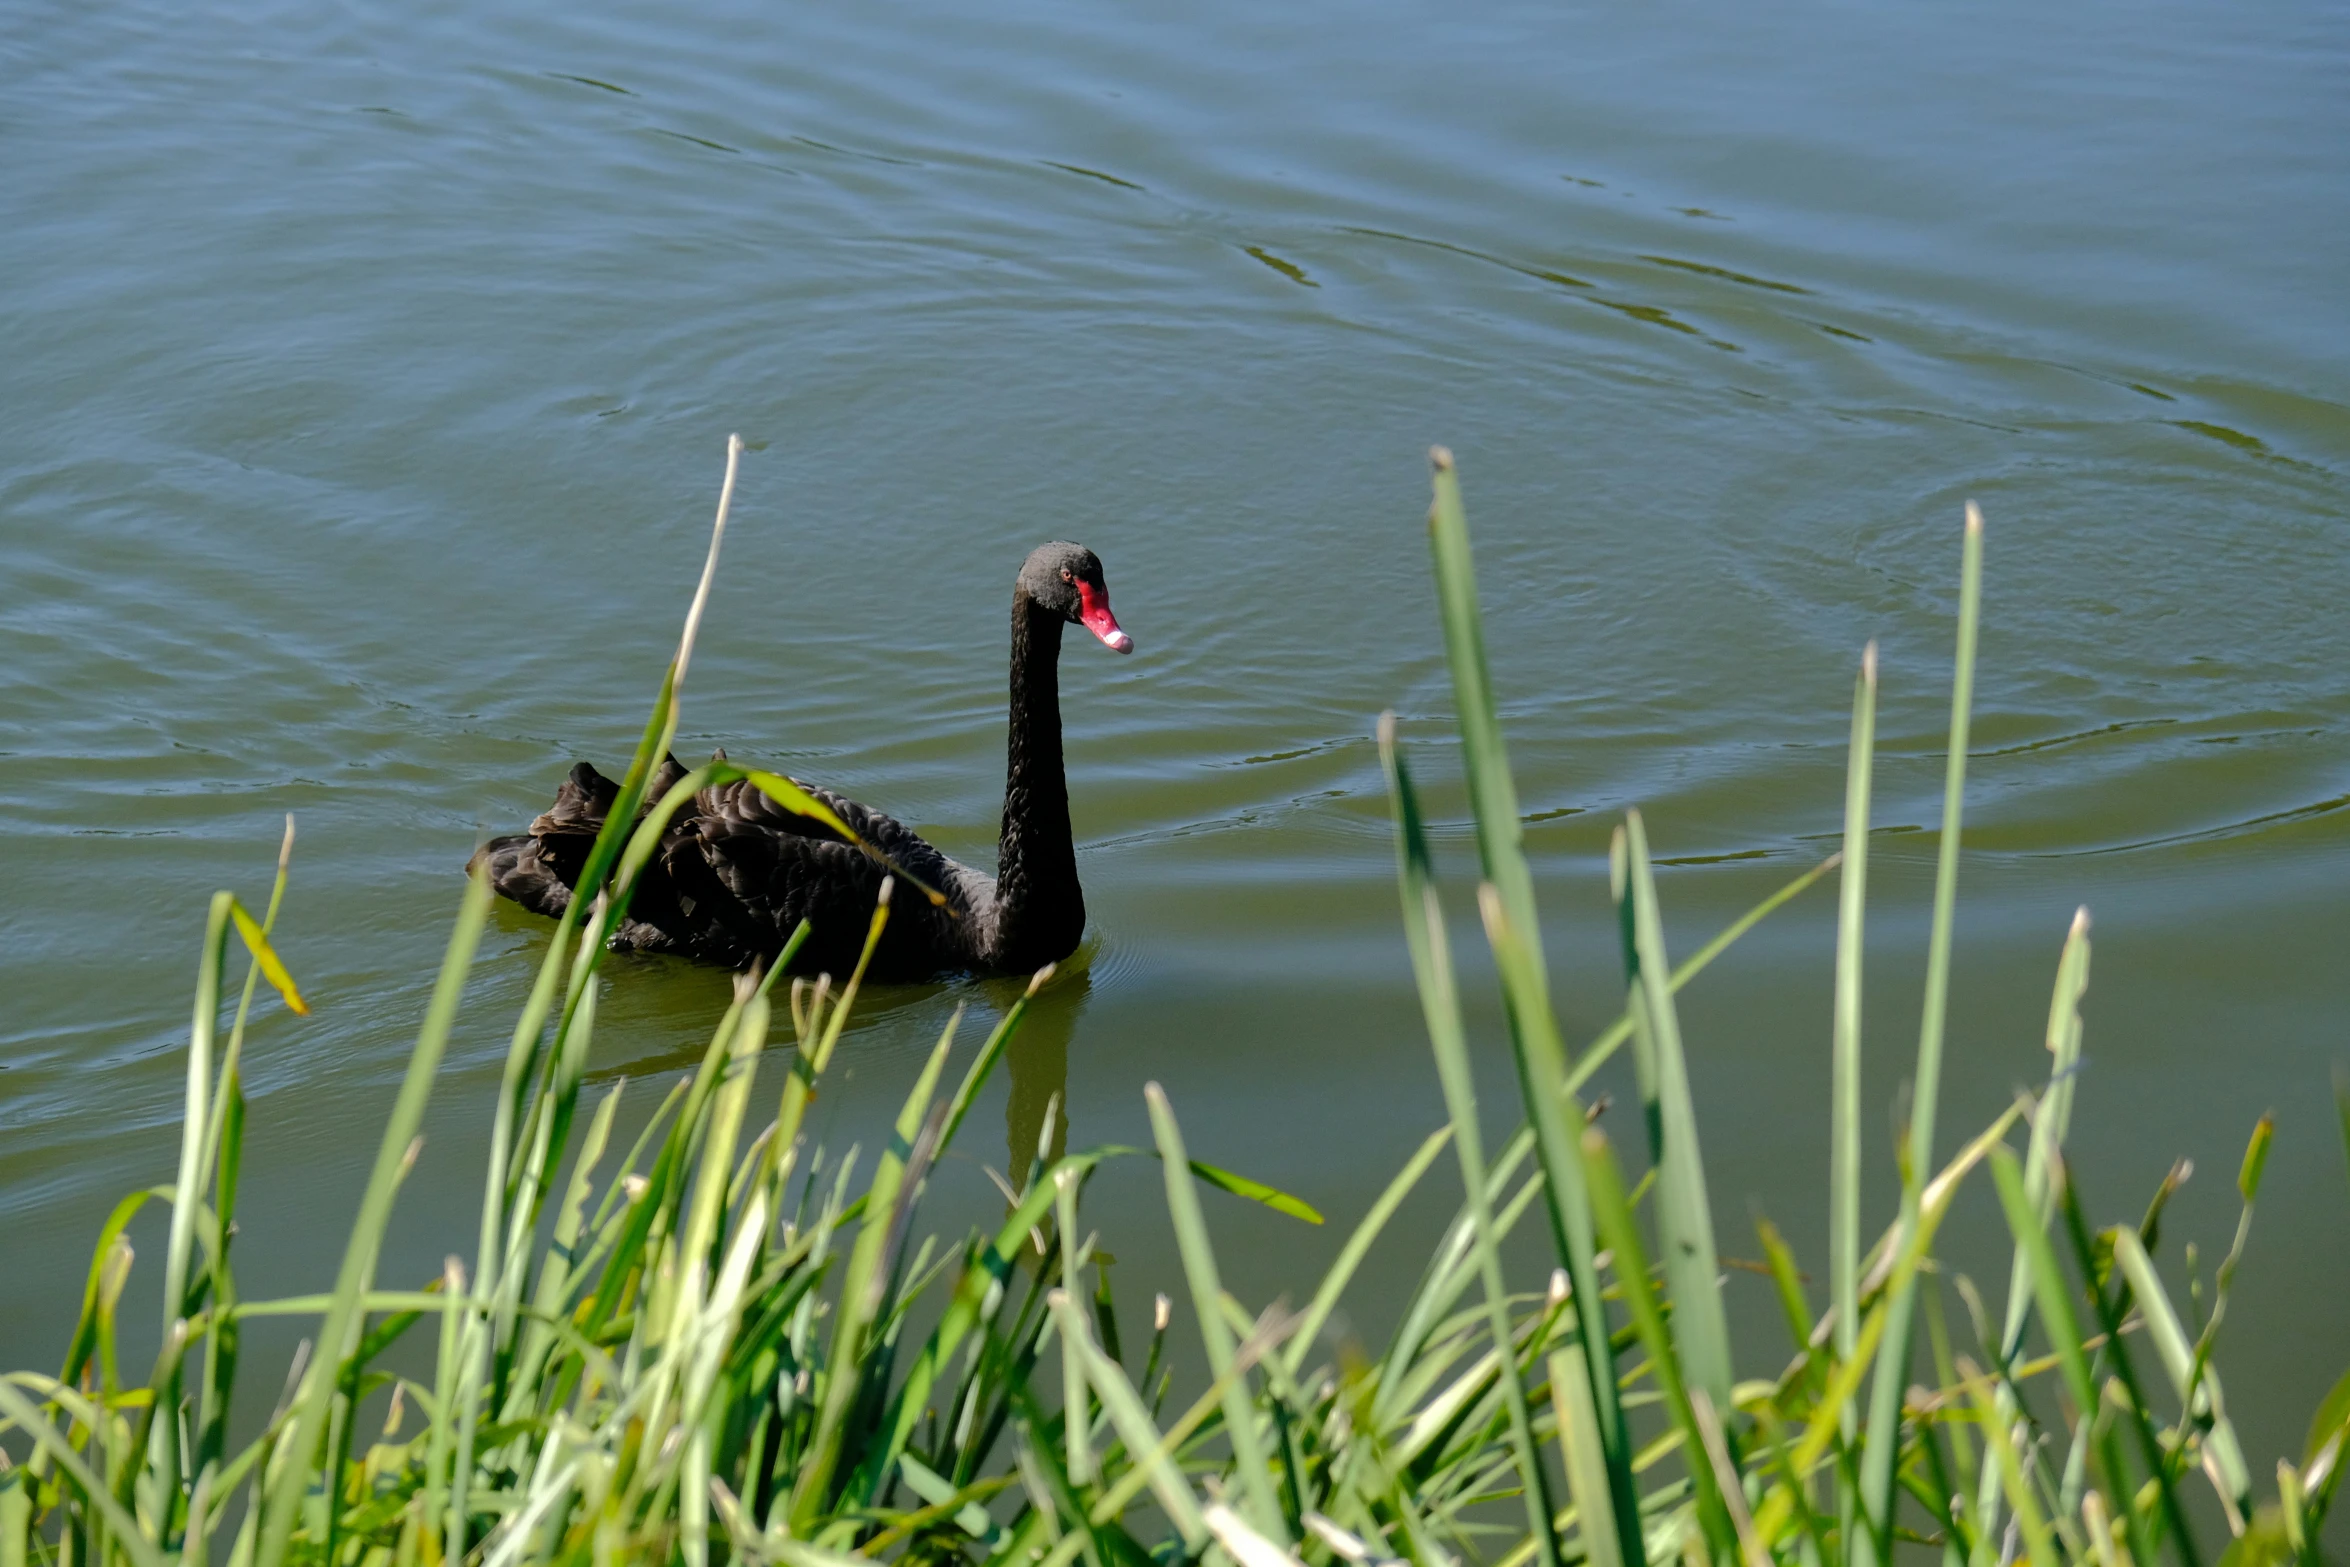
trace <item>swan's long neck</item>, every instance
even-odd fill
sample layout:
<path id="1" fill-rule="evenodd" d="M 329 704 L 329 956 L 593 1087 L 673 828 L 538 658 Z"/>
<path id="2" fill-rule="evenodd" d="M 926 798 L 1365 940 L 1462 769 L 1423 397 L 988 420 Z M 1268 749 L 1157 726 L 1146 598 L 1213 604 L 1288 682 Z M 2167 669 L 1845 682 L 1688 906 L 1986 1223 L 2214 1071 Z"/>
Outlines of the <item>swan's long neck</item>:
<path id="1" fill-rule="evenodd" d="M 1037 967 L 1068 955 L 1081 935 L 1086 915 L 1075 863 L 1064 766 L 1056 671 L 1064 619 L 1035 605 L 1024 588 L 1017 588 L 1013 604 L 1006 789 L 999 847 L 995 933 L 996 961 L 1010 969 Z"/>

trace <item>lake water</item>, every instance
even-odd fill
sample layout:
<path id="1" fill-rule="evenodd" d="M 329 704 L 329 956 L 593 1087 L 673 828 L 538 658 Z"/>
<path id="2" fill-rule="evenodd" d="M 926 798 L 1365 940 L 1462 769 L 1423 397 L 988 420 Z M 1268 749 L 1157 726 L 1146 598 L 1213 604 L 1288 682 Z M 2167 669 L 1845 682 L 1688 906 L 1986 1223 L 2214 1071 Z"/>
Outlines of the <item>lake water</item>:
<path id="1" fill-rule="evenodd" d="M 527 821 L 575 756 L 624 761 L 692 589 L 730 430 L 752 440 L 681 740 L 840 786 L 983 861 L 994 843 L 1009 578 L 1034 542 L 1072 536 L 1102 553 L 1133 659 L 1073 639 L 1063 661 L 1072 794 L 1094 932 L 940 1182 L 934 1217 L 959 1225 L 1065 1092 L 1074 1143 L 1141 1138 L 1143 1082 L 1166 1083 L 1198 1153 L 1294 1189 L 1334 1217 L 1324 1231 L 1223 1202 L 1229 1282 L 1252 1303 L 1299 1291 L 1441 1110 L 1406 971 L 1371 723 L 1393 705 L 1440 816 L 1462 814 L 1422 528 L 1429 443 L 1458 451 L 1567 1031 L 1592 1034 L 1620 1005 L 1605 842 L 1625 806 L 1645 808 L 1682 952 L 1834 845 L 1852 671 L 1871 636 L 1886 659 L 1867 1034 L 1874 1219 L 1890 1217 L 1889 1119 L 1914 1049 L 1964 499 L 1989 516 L 1987 586 L 1944 1130 L 1946 1145 L 2045 1072 L 2039 1037 L 2060 938 L 2085 901 L 2098 939 L 2075 1149 L 2098 1217 L 2134 1217 L 2173 1156 L 2199 1165 L 2165 1233 L 2224 1251 L 2245 1134 L 2273 1106 L 2280 1135 L 2220 1364 L 2261 1473 L 2350 1355 L 2350 1192 L 2325 1088 L 2350 1020 L 2350 12 L 2332 7 L 1407 6 L 658 6 L 162 4 L 24 7 L 0 34 L 0 776 L 8 939 L 0 954 L 0 1359 L 41 1366 L 63 1348 L 95 1228 L 121 1192 L 171 1177 L 193 959 L 211 890 L 263 897 L 284 813 L 301 824 L 281 947 L 317 1012 L 258 1024 L 241 1260 L 248 1294 L 316 1288 L 329 1276 L 477 836 Z M 1832 889 L 1777 915 L 1684 996 L 1711 1182 L 1733 1256 L 1757 1203 L 1823 1266 Z M 471 1242 L 490 1087 L 546 927 L 499 914 L 384 1272 L 420 1280 Z M 634 958 L 613 962 L 595 1064 L 643 1112 L 706 1038 L 724 975 Z M 828 1135 L 867 1138 L 956 1004 L 993 1016 L 1000 986 L 890 990 L 847 1042 Z M 1172 1277 L 1153 1168 L 1108 1173 L 1090 1203 L 1134 1294 Z M 1458 1191 L 1440 1165 L 1352 1308 L 1372 1333 Z M 1766 1375 L 1785 1351 L 1755 1280 L 1741 1358 Z M 1440 837 L 1466 944 L 1473 852 L 1457 824 Z M 1984 1203 L 1960 1215 L 1958 1249 L 1998 1269 Z M 1487 1081 L 1505 1097 L 1507 1062 L 1484 1001 Z"/>

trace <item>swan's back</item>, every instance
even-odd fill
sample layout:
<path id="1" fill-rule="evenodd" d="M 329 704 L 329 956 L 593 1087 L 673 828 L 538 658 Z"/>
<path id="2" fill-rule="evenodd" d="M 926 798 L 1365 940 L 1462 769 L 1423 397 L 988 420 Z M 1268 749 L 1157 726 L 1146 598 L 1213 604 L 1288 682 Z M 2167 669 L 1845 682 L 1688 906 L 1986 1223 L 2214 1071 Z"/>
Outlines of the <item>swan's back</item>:
<path id="1" fill-rule="evenodd" d="M 869 972 L 876 980 L 913 978 L 982 965 L 994 918 L 993 879 L 948 858 L 902 822 L 822 787 L 792 780 L 841 818 L 874 852 L 840 840 L 829 828 L 782 808 L 744 780 L 700 790 L 668 825 L 612 940 L 615 948 L 676 953 L 736 967 L 774 958 L 804 918 L 811 932 L 791 964 L 795 972 L 847 975 L 859 958 L 884 878 L 895 868 L 945 895 L 943 908 L 901 880 Z M 494 840 L 482 850 L 497 892 L 536 912 L 557 917 L 567 908 L 593 842 L 617 797 L 618 787 L 588 763 L 578 763 L 553 803 L 522 836 Z M 666 761 L 646 795 L 655 801 L 685 773 L 673 758 Z"/>

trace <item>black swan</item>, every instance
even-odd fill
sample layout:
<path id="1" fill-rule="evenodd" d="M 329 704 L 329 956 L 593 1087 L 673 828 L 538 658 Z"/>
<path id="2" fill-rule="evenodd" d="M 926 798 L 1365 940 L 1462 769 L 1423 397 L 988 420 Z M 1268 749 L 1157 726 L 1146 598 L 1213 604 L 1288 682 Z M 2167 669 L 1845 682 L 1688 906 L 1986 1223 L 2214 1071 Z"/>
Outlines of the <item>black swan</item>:
<path id="1" fill-rule="evenodd" d="M 1113 616 L 1100 561 L 1082 545 L 1054 541 L 1033 551 L 1016 579 L 1012 611 L 1006 789 L 995 877 L 951 860 L 903 824 L 830 791 L 800 783 L 870 845 L 870 855 L 740 781 L 704 789 L 673 818 L 611 943 L 615 948 L 676 953 L 738 967 L 776 955 L 803 918 L 812 926 L 791 967 L 845 976 L 860 952 L 882 880 L 892 864 L 946 895 L 943 907 L 901 889 L 869 971 L 875 979 L 913 979 L 951 971 L 1026 973 L 1066 957 L 1077 947 L 1086 920 L 1069 819 L 1056 668 L 1064 623 L 1081 624 L 1115 652 L 1129 653 L 1134 643 Z M 542 916 L 563 913 L 619 787 L 582 761 L 525 834 L 493 839 L 477 852 L 499 894 Z M 658 802 L 687 771 L 670 756 L 651 782 L 646 803 Z"/>

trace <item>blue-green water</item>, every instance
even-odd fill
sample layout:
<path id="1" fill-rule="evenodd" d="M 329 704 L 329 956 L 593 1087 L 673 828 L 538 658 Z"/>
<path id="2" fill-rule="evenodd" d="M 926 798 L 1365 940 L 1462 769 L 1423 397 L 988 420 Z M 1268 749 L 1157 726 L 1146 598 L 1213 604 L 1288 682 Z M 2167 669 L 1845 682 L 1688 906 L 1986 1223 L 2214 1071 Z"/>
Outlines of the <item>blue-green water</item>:
<path id="1" fill-rule="evenodd" d="M 1568 1032 L 1595 1033 L 1619 1004 L 1604 845 L 1623 807 L 1640 804 L 1663 856 L 1670 936 L 1683 951 L 1833 845 L 1851 674 L 1871 636 L 1886 662 L 1868 1037 L 1872 1134 L 1887 1125 L 1915 1038 L 1963 499 L 1990 516 L 1985 630 L 1944 1127 L 1978 1125 L 2032 1079 L 2058 942 L 2085 901 L 2098 941 L 2076 1149 L 2096 1214 L 2133 1217 L 2174 1155 L 2198 1162 L 2167 1233 L 2224 1248 L 2244 1135 L 2273 1106 L 2280 1139 L 2221 1359 L 2257 1468 L 2296 1443 L 2318 1388 L 2350 1358 L 2350 1197 L 2325 1078 L 2350 1047 L 2350 186 L 2350 16 L 2335 8 L 1406 7 L 859 7 L 167 6 L 20 7 L 0 37 L 0 780 L 9 940 L 0 954 L 0 1353 L 43 1365 L 63 1346 L 95 1227 L 120 1192 L 170 1175 L 196 937 L 213 887 L 262 893 L 284 812 L 301 825 L 282 948 L 318 1010 L 258 1027 L 241 1261 L 249 1293 L 316 1287 L 341 1236 L 476 836 L 526 821 L 573 756 L 625 757 L 692 586 L 729 430 L 756 441 L 685 711 L 686 738 L 844 787 L 984 861 L 999 793 L 1008 579 L 1033 542 L 1074 536 L 1103 554 L 1136 658 L 1072 643 L 1063 668 L 1074 809 L 1095 932 L 942 1193 L 940 1222 L 978 1212 L 1059 1091 L 1079 1142 L 1137 1137 L 1144 1080 L 1166 1083 L 1200 1153 L 1278 1182 L 1350 1221 L 1440 1114 L 1399 940 L 1371 719 L 1392 705 L 1450 816 L 1449 708 L 1419 526 L 1431 440 L 1459 451 Z M 1817 892 L 1750 938 L 1684 998 L 1710 1175 L 1730 1239 L 1753 1201 L 1821 1260 L 1832 895 Z M 469 1236 L 489 1089 L 544 929 L 501 916 L 384 1271 L 423 1278 Z M 646 1110 L 718 1012 L 724 976 L 636 959 L 614 964 L 595 1057 Z M 991 1015 L 1002 995 L 967 984 L 889 992 L 846 1046 L 831 1135 L 859 1136 L 958 1001 Z M 1339 1237 L 1233 1206 L 1222 1212 L 1232 1287 L 1253 1302 L 1302 1288 Z M 1169 1276 L 1152 1174 L 1105 1176 L 1093 1205 L 1138 1292 Z M 1452 1199 L 1434 1176 L 1354 1308 L 1366 1330 Z M 1783 1355 L 1757 1281 L 1741 1348 L 1757 1374 Z M 1471 854 L 1444 835 L 1465 942 Z M 1986 1208 L 1962 1216 L 1960 1243 L 1991 1257 Z"/>

